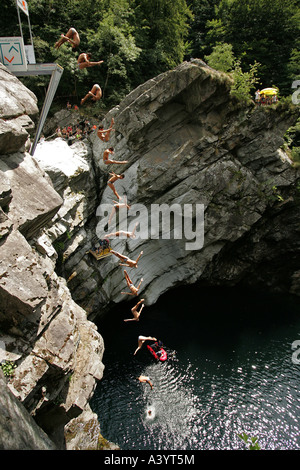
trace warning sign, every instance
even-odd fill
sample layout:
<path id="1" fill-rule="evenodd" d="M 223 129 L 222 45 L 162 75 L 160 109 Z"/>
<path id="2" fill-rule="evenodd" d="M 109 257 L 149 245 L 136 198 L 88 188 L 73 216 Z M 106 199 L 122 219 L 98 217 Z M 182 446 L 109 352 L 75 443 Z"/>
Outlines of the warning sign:
<path id="1" fill-rule="evenodd" d="M 25 52 L 24 45 L 22 37 L 0 37 L 0 59 L 3 64 L 9 69 L 13 72 L 16 71 L 27 71 L 27 62 Z"/>
<path id="2" fill-rule="evenodd" d="M 17 4 L 20 9 L 28 16 L 29 16 L 28 7 L 26 0 L 17 0 Z"/>

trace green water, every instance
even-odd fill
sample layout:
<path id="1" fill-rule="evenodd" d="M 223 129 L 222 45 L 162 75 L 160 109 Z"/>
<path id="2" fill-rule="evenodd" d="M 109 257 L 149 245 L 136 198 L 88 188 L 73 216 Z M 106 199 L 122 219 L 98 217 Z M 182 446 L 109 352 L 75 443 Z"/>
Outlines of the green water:
<path id="1" fill-rule="evenodd" d="M 139 322 L 124 322 L 123 318 L 129 318 L 131 303 L 120 305 L 98 324 L 98 328 L 104 339 L 106 349 L 103 360 L 105 366 L 104 377 L 98 384 L 91 405 L 99 417 L 102 434 L 125 450 L 181 450 L 244 449 L 245 445 L 237 435 L 243 432 L 257 437 L 261 449 L 300 449 L 300 365 L 292 360 L 292 343 L 300 338 L 300 299 L 259 293 L 248 290 L 216 288 L 204 289 L 193 286 L 176 289 L 162 297 L 154 306 L 144 308 Z M 134 357 L 138 335 L 154 336 L 162 340 L 167 347 L 169 358 L 166 363 L 157 362 L 150 356 L 145 345 Z M 148 375 L 155 386 L 152 391 L 147 384 L 142 384 L 136 379 L 140 375 Z"/>

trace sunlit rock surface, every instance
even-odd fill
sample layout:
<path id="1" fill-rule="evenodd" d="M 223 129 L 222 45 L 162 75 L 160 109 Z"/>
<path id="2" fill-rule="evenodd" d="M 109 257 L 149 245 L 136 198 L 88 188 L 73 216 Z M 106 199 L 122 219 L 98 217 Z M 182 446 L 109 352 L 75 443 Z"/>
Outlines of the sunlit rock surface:
<path id="1" fill-rule="evenodd" d="M 88 164 L 78 155 L 78 160 L 71 166 L 69 154 L 68 166 L 60 169 L 64 177 L 54 185 L 51 179 L 53 175 L 49 166 L 44 170 L 36 158 L 27 153 L 25 144 L 29 136 L 29 128 L 34 125 L 30 118 L 37 115 L 36 97 L 15 77 L 1 65 L 0 70 L 0 154 L 0 331 L 0 362 L 14 364 L 13 374 L 0 382 L 2 399 L 2 407 L 6 422 L 1 422 L 0 447 L 7 449 L 42 449 L 54 447 L 62 448 L 64 444 L 64 425 L 83 412 L 93 394 L 96 384 L 102 377 L 104 367 L 102 363 L 104 348 L 103 340 L 94 324 L 87 319 L 87 313 L 73 300 L 65 279 L 56 274 L 56 263 L 59 256 L 53 244 L 58 236 L 79 227 L 84 231 L 84 225 L 89 213 L 89 203 L 79 191 L 75 197 L 72 190 L 72 179 L 80 189 L 88 185 L 91 177 Z M 30 430 L 33 420 L 28 420 L 26 413 L 34 417 L 36 423 L 50 436 L 54 443 L 36 434 L 37 425 Z M 44 156 L 44 163 L 55 160 L 49 153 Z M 23 425 L 17 422 L 18 416 L 25 419 Z M 14 442 L 6 434 L 14 432 Z M 59 173 L 55 168 L 54 181 Z M 57 158 L 61 151 L 54 153 Z M 59 159 L 54 162 L 59 167 Z M 9 421 L 13 426 L 5 426 Z"/>
<path id="2" fill-rule="evenodd" d="M 123 173 L 125 178 L 114 183 L 119 195 L 126 199 L 131 208 L 128 212 L 124 209 L 119 209 L 120 221 L 127 219 L 129 232 L 138 221 L 137 235 L 148 228 L 148 236 L 125 240 L 111 239 L 113 249 L 134 259 L 143 251 L 137 269 L 128 269 L 135 285 L 143 278 L 140 294 L 148 305 L 154 303 L 162 293 L 180 284 L 198 281 L 235 284 L 239 282 L 274 285 L 276 289 L 295 292 L 299 258 L 298 230 L 299 224 L 299 192 L 298 188 L 299 172 L 281 148 L 285 131 L 297 119 L 297 110 L 287 112 L 279 107 L 257 108 L 253 105 L 242 106 L 233 99 L 230 93 L 231 82 L 227 75 L 215 71 L 198 59 L 184 64 L 145 83 L 132 92 L 116 107 L 109 112 L 103 121 L 104 128 L 108 128 L 113 117 L 115 122 L 109 143 L 100 141 L 95 132 L 90 138 L 96 169 L 95 175 L 98 188 L 98 206 L 94 208 L 94 219 L 86 229 L 86 237 L 64 264 L 66 277 L 77 271 L 69 285 L 75 298 L 91 313 L 100 315 L 104 305 L 123 302 L 131 297 L 120 294 L 126 289 L 123 269 L 115 255 L 96 262 L 87 252 L 98 239 L 115 230 L 115 226 L 103 227 L 100 211 L 106 205 L 112 209 L 116 197 L 107 185 L 110 172 Z M 187 248 L 187 241 L 182 228 L 182 239 L 176 239 L 172 230 L 166 240 L 160 235 L 156 238 L 158 227 L 151 223 L 151 208 L 155 204 L 179 205 L 183 209 L 185 205 L 203 205 L 204 213 L 203 247 L 201 243 L 201 224 L 198 228 L 198 243 L 192 250 Z M 129 162 L 125 165 L 104 165 L 102 152 L 109 147 L 114 147 L 113 159 Z M 288 267 L 285 261 L 286 246 L 292 247 L 293 261 Z M 289 213 L 290 224 L 286 225 L 282 213 Z M 269 232 L 277 241 L 276 249 L 270 237 Z M 142 204 L 142 215 L 134 212 Z M 262 276 L 254 277 L 258 268 Z M 151 238 L 151 229 L 157 232 Z"/>
<path id="3" fill-rule="evenodd" d="M 143 251 L 137 269 L 126 268 L 135 285 L 143 278 L 139 293 L 148 305 L 155 303 L 161 294 L 177 286 L 198 281 L 209 285 L 241 283 L 296 294 L 300 292 L 299 259 L 299 173 L 281 147 L 285 131 L 297 119 L 297 110 L 287 110 L 283 107 L 255 108 L 254 104 L 245 107 L 232 98 L 230 91 L 231 82 L 227 75 L 215 71 L 198 59 L 184 64 L 141 85 L 106 115 L 102 123 L 106 129 L 114 116 L 115 123 L 110 142 L 102 143 L 94 131 L 87 139 L 69 144 L 60 138 L 40 141 L 33 158 L 25 151 L 36 110 L 36 99 L 21 86 L 18 94 L 17 80 L 0 67 L 4 82 L 12 78 L 13 86 L 9 92 L 8 82 L 1 85 L 0 91 L 10 113 L 0 113 L 0 298 L 1 360 L 15 362 L 14 374 L 7 380 L 9 389 L 59 448 L 64 441 L 64 429 L 72 434 L 71 448 L 89 446 L 72 431 L 89 417 L 87 405 L 103 372 L 103 340 L 92 320 L 104 314 L 117 302 L 128 313 L 128 297 L 121 293 L 127 289 L 122 266 L 114 255 L 98 261 L 88 252 L 99 240 L 117 228 L 131 231 L 137 222 L 136 238 L 110 238 L 113 249 L 134 259 Z M 181 236 L 165 227 L 151 220 L 154 205 L 169 207 L 176 205 L 182 210 L 175 229 L 182 228 Z M 130 210 L 119 209 L 119 225 L 106 225 L 116 197 L 106 183 L 112 171 L 126 175 L 114 184 L 119 194 L 130 206 Z M 114 147 L 113 159 L 129 161 L 124 165 L 104 165 L 102 152 L 109 147 Z M 183 210 L 187 206 L 202 209 L 203 223 L 190 219 Z M 99 431 L 92 416 L 93 440 Z M 192 234 L 190 239 L 184 231 L 185 223 Z M 109 210 L 105 216 L 101 211 L 105 206 Z"/>

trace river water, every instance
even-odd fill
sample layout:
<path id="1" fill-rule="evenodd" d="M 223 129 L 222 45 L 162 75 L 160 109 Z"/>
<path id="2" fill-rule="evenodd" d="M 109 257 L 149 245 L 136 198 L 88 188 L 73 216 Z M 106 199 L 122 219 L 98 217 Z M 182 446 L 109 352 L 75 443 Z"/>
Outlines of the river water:
<path id="1" fill-rule="evenodd" d="M 153 307 L 145 307 L 138 322 L 123 322 L 124 318 L 130 318 L 132 302 L 120 305 L 98 324 L 99 332 L 104 336 L 105 350 L 103 360 L 105 367 L 104 376 L 97 386 L 90 406 L 98 415 L 103 436 L 107 439 L 118 444 L 122 450 L 210 450 L 243 449 L 248 448 L 237 434 L 244 432 L 251 437 L 257 437 L 261 449 L 300 449 L 300 345 L 296 350 L 294 342 L 300 340 L 300 298 L 264 294 L 236 288 L 199 288 L 189 286 L 176 289 L 166 294 Z M 138 335 L 153 336 L 163 341 L 166 346 L 169 358 L 166 363 L 156 362 L 149 353 L 145 344 L 134 356 Z M 149 376 L 154 386 L 152 391 L 148 384 L 141 383 L 136 379 L 141 375 Z"/>

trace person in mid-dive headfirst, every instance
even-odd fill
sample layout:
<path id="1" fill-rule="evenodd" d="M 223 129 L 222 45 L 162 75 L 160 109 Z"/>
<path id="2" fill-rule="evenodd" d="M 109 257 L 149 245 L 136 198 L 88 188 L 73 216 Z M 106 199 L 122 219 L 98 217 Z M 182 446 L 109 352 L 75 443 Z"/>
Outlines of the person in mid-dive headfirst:
<path id="1" fill-rule="evenodd" d="M 112 146 L 104 151 L 103 158 L 103 162 L 106 164 L 126 164 L 129 162 L 127 161 L 121 161 L 111 160 L 109 156 L 110 154 L 114 154 L 114 149 Z"/>
<path id="2" fill-rule="evenodd" d="M 119 175 L 113 172 L 110 172 L 111 177 L 108 181 L 107 185 L 111 188 L 115 195 L 118 199 L 122 199 L 117 192 L 115 187 L 113 183 L 119 179 L 124 179 L 125 175 L 123 175 L 125 174 Z"/>
<path id="3" fill-rule="evenodd" d="M 127 203 L 126 201 L 126 197 L 124 197 L 124 202 L 118 202 L 114 200 L 113 199 L 114 205 L 108 221 L 108 225 L 110 225 L 114 215 L 118 209 L 125 208 L 130 209 L 130 207 Z"/>
<path id="4" fill-rule="evenodd" d="M 132 321 L 139 321 L 139 318 L 144 307 L 144 305 L 143 303 L 139 311 L 138 310 L 139 305 L 143 302 L 144 302 L 144 299 L 142 299 L 131 309 L 132 315 L 133 313 L 133 318 L 129 319 L 124 319 L 125 322 Z"/>
<path id="5" fill-rule="evenodd" d="M 138 346 L 134 353 L 134 355 L 138 352 L 139 348 L 140 350 L 145 341 L 149 340 L 150 341 L 157 341 L 157 339 L 153 337 L 148 337 L 140 335 L 138 338 Z"/>
<path id="6" fill-rule="evenodd" d="M 98 138 L 104 142 L 106 142 L 109 140 L 111 132 L 115 130 L 113 128 L 114 122 L 114 118 L 112 118 L 110 127 L 107 129 L 105 131 L 102 125 L 99 125 L 97 133 Z"/>
<path id="7" fill-rule="evenodd" d="M 83 105 L 88 98 L 92 98 L 90 99 L 95 102 L 101 99 L 102 95 L 102 91 L 100 86 L 98 84 L 94 84 L 92 88 L 81 101 L 81 105 Z"/>
<path id="8" fill-rule="evenodd" d="M 150 386 L 152 391 L 153 387 L 153 384 L 151 382 L 149 377 L 148 376 L 144 376 L 142 375 L 137 379 L 142 383 L 148 383 Z"/>
<path id="9" fill-rule="evenodd" d="M 96 66 L 101 64 L 104 62 L 103 60 L 94 62 L 90 61 L 91 57 L 91 55 L 88 51 L 87 53 L 81 53 L 78 58 L 77 60 L 78 66 L 80 70 L 85 68 L 90 67 Z"/>
<path id="10" fill-rule="evenodd" d="M 137 264 L 139 260 L 143 253 L 143 251 L 141 251 L 136 260 L 132 260 L 128 257 L 117 252 L 113 250 L 111 250 L 112 255 L 113 254 L 123 261 L 123 263 L 119 263 L 120 266 L 124 266 L 137 268 Z"/>
<path id="11" fill-rule="evenodd" d="M 70 28 L 66 34 L 61 34 L 61 38 L 55 43 L 55 48 L 58 49 L 59 49 L 59 47 L 66 42 L 69 42 L 72 46 L 72 50 L 75 51 L 78 47 L 80 43 L 80 38 L 78 33 L 76 29 L 72 27 L 73 28 Z"/>
<path id="12" fill-rule="evenodd" d="M 142 277 L 137 287 L 135 287 L 126 270 L 124 270 L 125 280 L 126 278 L 127 285 L 131 292 L 121 292 L 121 294 L 132 295 L 136 295 L 137 297 L 142 281 L 143 283 L 143 279 Z"/>

